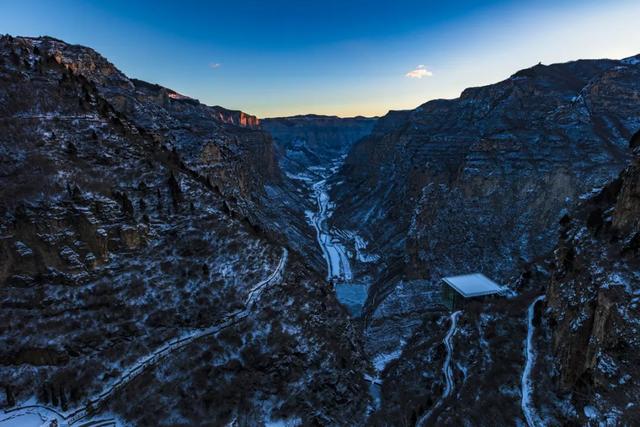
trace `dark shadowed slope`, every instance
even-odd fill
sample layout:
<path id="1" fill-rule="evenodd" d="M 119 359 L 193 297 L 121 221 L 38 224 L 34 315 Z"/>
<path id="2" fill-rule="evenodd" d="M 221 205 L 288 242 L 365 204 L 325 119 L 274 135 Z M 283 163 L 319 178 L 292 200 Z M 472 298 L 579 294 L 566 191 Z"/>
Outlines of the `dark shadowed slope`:
<path id="1" fill-rule="evenodd" d="M 272 232 L 262 225 L 269 187 L 285 186 L 269 135 L 255 128 L 249 115 L 204 105 L 162 87 L 129 79 L 93 50 L 47 38 L 2 37 L 0 41 L 0 325 L 0 409 L 36 402 L 64 412 L 80 408 L 128 371 L 181 337 L 207 330 L 216 332 L 193 341 L 144 370 L 91 410 L 100 413 L 106 408 L 136 425 L 223 425 L 236 420 L 255 426 L 271 419 L 298 419 L 305 423 L 363 420 L 368 394 L 361 372 L 365 370 L 352 326 L 332 293 L 327 292 L 319 276 L 302 264 L 300 255 L 290 249 L 286 268 L 280 268 L 285 232 Z M 278 286 L 266 286 L 255 301 L 253 287 L 275 271 L 283 272 Z M 230 326 L 217 330 L 215 326 L 241 309 L 248 300 L 252 307 Z"/>
<path id="2" fill-rule="evenodd" d="M 342 181 L 331 194 L 337 206 L 333 221 L 339 227 L 357 230 L 384 254 L 380 266 L 389 277 L 381 280 L 391 285 L 399 279 L 427 278 L 479 270 L 503 280 L 520 267 L 551 248 L 558 218 L 562 209 L 575 205 L 582 196 L 616 176 L 628 160 L 628 140 L 640 127 L 640 62 L 636 57 L 625 60 L 585 60 L 547 66 L 540 65 L 518 72 L 508 79 L 493 85 L 465 90 L 459 99 L 431 101 L 412 111 L 391 113 L 380 119 L 372 135 L 355 145 L 336 180 Z M 373 310 L 387 290 L 381 288 L 377 300 L 369 300 Z"/>

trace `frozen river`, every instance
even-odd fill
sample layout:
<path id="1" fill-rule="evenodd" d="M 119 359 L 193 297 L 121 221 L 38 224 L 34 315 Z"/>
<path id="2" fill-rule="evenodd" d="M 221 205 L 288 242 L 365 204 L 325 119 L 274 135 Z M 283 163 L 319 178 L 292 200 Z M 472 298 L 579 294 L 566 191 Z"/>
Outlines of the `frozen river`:
<path id="1" fill-rule="evenodd" d="M 362 240 L 345 239 L 347 234 L 331 228 L 327 223 L 333 212 L 334 205 L 329 196 L 330 185 L 329 180 L 338 169 L 344 157 L 333 160 L 328 167 L 313 167 L 308 170 L 314 178 L 302 180 L 309 184 L 316 203 L 316 211 L 306 213 L 308 222 L 314 227 L 318 244 L 320 247 L 327 266 L 327 280 L 334 285 L 337 298 L 349 311 L 352 316 L 359 317 L 367 297 L 367 285 L 354 281 L 351 262 L 355 251 L 349 248 Z"/>

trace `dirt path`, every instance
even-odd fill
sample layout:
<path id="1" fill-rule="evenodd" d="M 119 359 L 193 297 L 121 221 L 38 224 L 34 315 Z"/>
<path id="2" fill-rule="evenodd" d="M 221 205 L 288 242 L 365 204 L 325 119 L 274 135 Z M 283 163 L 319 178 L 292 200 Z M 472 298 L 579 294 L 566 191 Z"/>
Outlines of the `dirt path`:
<path id="1" fill-rule="evenodd" d="M 439 408 L 444 403 L 445 399 L 449 397 L 454 386 L 453 375 L 451 364 L 453 350 L 452 339 L 457 331 L 457 322 L 458 318 L 462 312 L 460 311 L 456 311 L 450 315 L 450 328 L 443 340 L 447 353 L 442 369 L 443 374 L 445 378 L 445 388 L 440 398 L 432 407 L 432 408 L 417 421 L 416 426 L 420 427 L 424 426 L 433 414 L 435 410 Z"/>

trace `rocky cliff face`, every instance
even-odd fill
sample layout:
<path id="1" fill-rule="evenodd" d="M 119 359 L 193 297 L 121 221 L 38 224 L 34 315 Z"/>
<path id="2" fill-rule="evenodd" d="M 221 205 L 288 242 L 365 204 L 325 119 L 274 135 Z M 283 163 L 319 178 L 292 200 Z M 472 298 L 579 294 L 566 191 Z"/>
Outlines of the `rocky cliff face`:
<path id="1" fill-rule="evenodd" d="M 272 135 L 276 144 L 281 150 L 283 160 L 297 163 L 284 165 L 292 172 L 301 170 L 310 166 L 324 164 L 333 159 L 348 152 L 352 145 L 362 138 L 370 134 L 376 122 L 377 118 L 356 117 L 352 118 L 340 118 L 333 116 L 307 115 L 289 117 L 263 119 L 260 126 Z"/>
<path id="2" fill-rule="evenodd" d="M 82 76 L 118 114 L 125 117 L 161 145 L 174 152 L 180 161 L 188 162 L 192 168 L 230 199 L 233 197 L 247 201 L 255 197 L 264 181 L 277 179 L 279 172 L 276 166 L 271 142 L 266 134 L 250 129 L 257 126 L 258 120 L 242 112 L 226 110 L 220 107 L 209 107 L 169 89 L 127 77 L 103 57 L 91 49 L 67 44 L 53 39 L 44 39 L 37 42 L 37 54 L 66 68 L 70 74 Z"/>
<path id="3" fill-rule="evenodd" d="M 0 37 L 0 325 L 0 408 L 0 422 L 36 411 L 62 420 L 80 412 L 85 422 L 109 412 L 133 425 L 260 425 L 268 423 L 299 425 L 524 425 L 538 420 L 546 425 L 633 424 L 639 417 L 638 353 L 640 213 L 640 59 L 583 61 L 526 69 L 495 85 L 466 90 L 459 99 L 432 101 L 413 111 L 395 111 L 380 119 L 303 116 L 259 121 L 245 113 L 207 106 L 164 87 L 129 78 L 94 51 L 48 38 L 18 38 Z M 508 285 L 505 297 L 469 302 L 461 313 L 446 313 L 440 303 L 439 276 L 480 270 Z M 348 314 L 327 282 L 340 279 L 347 298 L 367 297 L 365 309 Z M 325 281 L 327 265 L 341 272 Z"/>
<path id="4" fill-rule="evenodd" d="M 356 141 L 370 134 L 378 119 L 377 117 L 352 117 L 342 118 L 335 116 L 327 116 L 310 114 L 286 117 L 261 119 L 260 123 L 262 128 L 266 130 L 285 147 L 298 146 L 303 145 L 314 152 L 339 151 L 346 152 Z"/>
<path id="5" fill-rule="evenodd" d="M 559 219 L 558 232 L 552 251 L 529 265 L 511 285 L 516 291 L 504 298 L 469 302 L 459 314 L 449 350 L 443 345 L 451 317 L 434 312 L 422 316 L 397 358 L 387 365 L 381 376 L 383 405 L 369 420 L 373 425 L 387 425 L 385 420 L 396 419 L 412 425 L 422 418 L 429 425 L 505 425 L 525 423 L 529 425 L 633 425 L 639 416 L 638 348 L 639 288 L 638 228 L 640 167 L 636 146 L 631 164 L 609 183 L 583 200 Z M 399 301 L 397 287 L 376 312 L 390 313 L 391 301 Z M 448 356 L 450 365 L 451 389 L 444 399 L 446 387 L 442 368 Z M 375 336 L 375 317 L 370 322 L 368 337 Z M 386 327 L 392 330 L 393 317 L 384 319 Z M 527 375 L 525 367 L 528 363 L 532 367 Z"/>
<path id="6" fill-rule="evenodd" d="M 582 61 L 546 66 L 540 65 L 518 72 L 505 81 L 489 86 L 465 90 L 459 99 L 431 101 L 410 112 L 394 112 L 379 121 L 371 136 L 356 144 L 336 180 L 342 183 L 332 192 L 337 208 L 333 220 L 336 225 L 358 230 L 383 253 L 381 270 L 396 272 L 387 284 L 401 279 L 435 279 L 448 274 L 482 271 L 499 280 L 506 280 L 521 267 L 552 248 L 560 211 L 578 203 L 580 197 L 614 178 L 628 160 L 627 141 L 640 126 L 640 65 L 636 57 L 621 61 L 604 60 Z M 372 311 L 389 289 L 379 288 L 377 302 L 371 299 Z"/>
<path id="7" fill-rule="evenodd" d="M 363 419 L 368 391 L 359 371 L 365 369 L 354 330 L 335 298 L 293 250 L 284 259 L 282 239 L 260 228 L 261 207 L 270 198 L 269 188 L 286 189 L 269 135 L 254 128 L 258 123 L 242 114 L 200 104 L 161 87 L 128 78 L 95 51 L 48 38 L 0 38 L 0 324 L 0 404 L 3 409 L 18 408 L 31 398 L 47 415 L 83 409 L 99 415 L 106 408 L 135 425 L 218 425 L 233 422 L 252 426 L 270 419 L 296 419 L 306 423 Z"/>
<path id="8" fill-rule="evenodd" d="M 598 60 L 532 67 L 494 85 L 465 90 L 459 99 L 431 101 L 412 111 L 392 112 L 378 121 L 371 135 L 355 145 L 335 179 L 331 195 L 336 207 L 330 226 L 358 232 L 381 258 L 364 266 L 364 274 L 373 279 L 363 314 L 363 331 L 367 356 L 380 363 L 382 405 L 370 420 L 383 426 L 390 417 L 411 424 L 426 416 L 427 424 L 461 424 L 496 425 L 525 422 L 522 407 L 523 343 L 527 337 L 526 316 L 533 297 L 549 285 L 550 317 L 541 316 L 542 303 L 534 307 L 532 345 L 545 356 L 534 358 L 532 399 L 540 417 L 552 425 L 586 420 L 583 408 L 606 393 L 593 387 L 608 387 L 621 378 L 614 374 L 604 383 L 603 374 L 592 374 L 603 352 L 602 348 L 623 348 L 630 337 L 623 329 L 634 321 L 621 322 L 619 287 L 611 291 L 583 291 L 584 281 L 577 279 L 565 287 L 552 262 L 541 263 L 555 248 L 563 214 L 597 193 L 626 166 L 630 158 L 628 142 L 640 128 L 640 59 L 636 57 L 620 61 Z M 482 303 L 465 308 L 453 338 L 453 389 L 445 400 L 438 400 L 446 388 L 440 371 L 445 359 L 444 335 L 450 322 L 438 309 L 440 277 L 480 271 L 517 291 L 508 300 Z M 592 215 L 591 222 L 633 223 L 633 210 L 616 220 L 604 205 Z M 622 389 L 614 406 L 628 420 L 635 410 L 623 408 L 636 393 L 637 386 Z M 571 264 L 583 265 L 581 255 L 562 244 L 557 256 L 566 252 Z M 611 396 L 595 410 L 600 421 L 607 418 Z M 553 365 L 561 359 L 563 368 L 557 372 Z M 578 392 L 589 396 L 579 402 Z"/>
<path id="9" fill-rule="evenodd" d="M 583 422 L 613 420 L 620 424 L 632 424 L 640 414 L 640 410 L 635 403 L 640 396 L 640 383 L 638 379 L 639 350 L 638 327 L 640 312 L 638 305 L 640 290 L 637 277 L 640 266 L 638 255 L 640 204 L 638 200 L 640 189 L 640 166 L 636 157 L 630 166 L 616 179 L 583 204 L 578 211 L 563 218 L 559 245 L 555 252 L 555 270 L 547 290 L 548 310 L 552 348 L 550 352 L 558 362 L 557 382 L 561 391 L 572 393 L 574 403 L 579 407 L 578 415 Z"/>

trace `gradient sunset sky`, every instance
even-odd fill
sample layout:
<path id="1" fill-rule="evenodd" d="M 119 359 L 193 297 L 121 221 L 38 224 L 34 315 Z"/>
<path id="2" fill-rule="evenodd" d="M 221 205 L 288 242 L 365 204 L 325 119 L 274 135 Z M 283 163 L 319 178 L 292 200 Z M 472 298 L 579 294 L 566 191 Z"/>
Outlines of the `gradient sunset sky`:
<path id="1" fill-rule="evenodd" d="M 264 117 L 311 113 L 340 115 L 381 115 L 392 109 L 414 108 L 430 99 L 457 97 L 464 88 L 492 83 L 504 79 L 518 70 L 541 62 L 545 64 L 583 58 L 622 58 L 640 53 L 640 1 L 552 0 L 520 1 L 478 0 L 456 1 L 243 1 L 69 1 L 0 1 L 0 32 L 15 35 L 47 35 L 95 48 L 129 76 L 160 84 L 211 105 L 220 105 Z"/>

